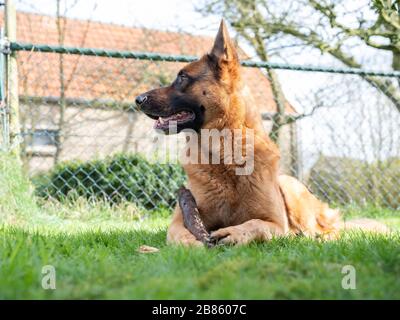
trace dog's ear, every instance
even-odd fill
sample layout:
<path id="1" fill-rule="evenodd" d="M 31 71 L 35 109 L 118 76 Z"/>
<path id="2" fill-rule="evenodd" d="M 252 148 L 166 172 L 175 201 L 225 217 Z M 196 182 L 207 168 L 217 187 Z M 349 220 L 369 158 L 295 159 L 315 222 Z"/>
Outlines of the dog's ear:
<path id="1" fill-rule="evenodd" d="M 225 23 L 222 18 L 220 25 L 217 35 L 215 39 L 213 47 L 210 54 L 217 58 L 218 62 L 238 62 L 238 56 L 237 51 L 231 40 Z"/>

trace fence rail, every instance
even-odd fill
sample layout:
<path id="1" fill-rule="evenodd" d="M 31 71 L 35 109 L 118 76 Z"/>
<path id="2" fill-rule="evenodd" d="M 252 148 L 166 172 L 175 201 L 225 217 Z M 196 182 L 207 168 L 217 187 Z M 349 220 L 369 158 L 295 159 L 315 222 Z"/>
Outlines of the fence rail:
<path id="1" fill-rule="evenodd" d="M 53 45 L 27 43 L 11 42 L 9 45 L 11 51 L 23 51 L 51 53 L 81 55 L 114 58 L 118 58 L 155 61 L 182 62 L 192 62 L 200 58 L 196 56 L 180 55 L 147 52 L 141 52 L 125 51 L 111 50 L 96 48 L 73 47 Z M 329 67 L 291 64 L 276 63 L 264 61 L 255 61 L 246 60 L 241 61 L 241 65 L 245 67 L 259 68 L 276 69 L 312 72 L 317 72 L 341 74 L 350 74 L 366 76 L 393 77 L 400 77 L 400 71 L 391 71 L 369 70 L 358 68 L 351 68 Z"/>

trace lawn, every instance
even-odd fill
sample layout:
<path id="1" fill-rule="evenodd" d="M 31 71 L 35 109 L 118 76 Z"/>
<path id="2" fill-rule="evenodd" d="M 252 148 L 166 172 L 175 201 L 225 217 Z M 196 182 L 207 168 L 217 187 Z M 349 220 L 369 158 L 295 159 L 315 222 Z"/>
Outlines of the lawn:
<path id="1" fill-rule="evenodd" d="M 400 236 L 398 231 L 389 237 L 358 233 L 347 234 L 337 241 L 324 242 L 301 238 L 288 237 L 261 244 L 254 244 L 244 247 L 221 247 L 213 249 L 172 247 L 165 244 L 166 230 L 170 218 L 169 211 L 143 212 L 128 204 L 112 207 L 106 203 L 91 203 L 85 200 L 78 200 L 73 203 L 41 202 L 32 196 L 32 187 L 19 171 L 13 160 L 2 155 L 0 161 L 0 298 L 5 299 L 167 299 L 304 299 L 372 299 L 400 299 Z M 373 208 L 350 207 L 344 210 L 347 216 L 372 216 L 391 225 L 395 229 L 400 229 L 400 217 L 398 212 Z M 45 264 L 54 266 L 56 273 L 56 290 L 46 290 L 42 288 L 42 268 Z M 346 290 L 342 288 L 342 267 L 350 264 L 356 269 L 356 290 Z M 144 254 L 136 251 L 142 244 L 159 248 L 160 252 Z"/>

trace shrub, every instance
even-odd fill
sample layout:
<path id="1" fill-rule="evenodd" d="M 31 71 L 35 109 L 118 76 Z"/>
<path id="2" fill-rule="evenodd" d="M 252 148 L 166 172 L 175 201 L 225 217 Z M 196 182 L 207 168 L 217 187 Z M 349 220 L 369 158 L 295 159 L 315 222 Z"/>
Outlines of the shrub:
<path id="1" fill-rule="evenodd" d="M 52 171 L 44 175 L 38 175 L 33 179 L 38 195 L 45 198 L 49 197 L 61 200 L 71 196 L 100 199 L 113 202 L 130 201 L 145 209 L 151 209 L 174 206 L 176 201 L 176 191 L 185 181 L 184 171 L 179 165 L 154 163 L 150 162 L 138 154 L 129 155 L 123 154 L 118 154 L 102 160 L 93 160 L 85 162 L 79 161 L 66 162 L 56 165 Z"/>

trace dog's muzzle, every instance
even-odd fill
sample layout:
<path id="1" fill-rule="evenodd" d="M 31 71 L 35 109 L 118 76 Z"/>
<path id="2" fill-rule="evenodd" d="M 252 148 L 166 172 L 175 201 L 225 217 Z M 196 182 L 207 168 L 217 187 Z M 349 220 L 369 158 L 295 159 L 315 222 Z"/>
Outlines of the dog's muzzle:
<path id="1" fill-rule="evenodd" d="M 145 95 L 140 95 L 136 97 L 135 102 L 137 106 L 138 107 L 139 107 L 147 100 L 147 96 Z"/>

